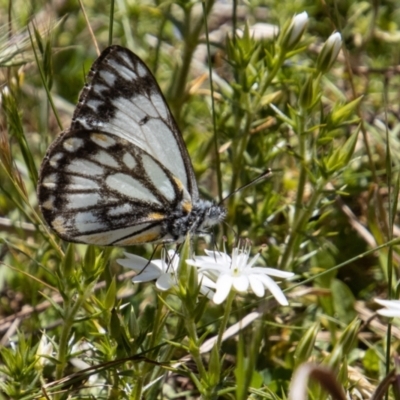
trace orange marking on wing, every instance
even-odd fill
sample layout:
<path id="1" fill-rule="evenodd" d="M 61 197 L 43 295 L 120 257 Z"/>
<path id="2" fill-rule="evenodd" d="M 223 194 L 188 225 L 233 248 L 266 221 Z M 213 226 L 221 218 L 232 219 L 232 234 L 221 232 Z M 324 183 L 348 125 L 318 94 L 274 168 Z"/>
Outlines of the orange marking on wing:
<path id="1" fill-rule="evenodd" d="M 96 139 L 100 141 L 108 142 L 107 141 L 109 140 L 107 136 L 101 133 L 92 133 L 92 136 Z"/>
<path id="2" fill-rule="evenodd" d="M 179 190 L 182 191 L 183 191 L 184 188 L 182 183 L 178 178 L 174 176 L 173 178 L 178 187 Z"/>
<path id="3" fill-rule="evenodd" d="M 145 232 L 145 233 L 128 238 L 118 242 L 118 245 L 126 246 L 131 245 L 147 243 L 153 242 L 159 239 L 159 233 L 157 232 Z"/>
<path id="4" fill-rule="evenodd" d="M 186 200 L 182 202 L 182 208 L 186 213 L 190 213 L 192 209 L 192 202 L 188 200 Z"/>
<path id="5" fill-rule="evenodd" d="M 165 218 L 165 215 L 164 214 L 153 212 L 155 213 L 149 213 L 147 217 L 152 220 L 160 220 Z"/>

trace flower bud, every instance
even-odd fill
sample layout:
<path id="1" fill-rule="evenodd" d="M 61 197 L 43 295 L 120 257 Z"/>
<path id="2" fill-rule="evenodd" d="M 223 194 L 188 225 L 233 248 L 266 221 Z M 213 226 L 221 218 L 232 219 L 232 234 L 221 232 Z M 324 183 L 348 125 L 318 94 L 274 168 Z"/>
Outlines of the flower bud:
<path id="1" fill-rule="evenodd" d="M 282 30 L 281 36 L 280 40 L 283 50 L 287 52 L 293 49 L 297 45 L 301 38 L 305 30 L 308 23 L 308 16 L 307 12 L 302 12 L 302 13 L 295 15 L 292 19 L 289 25 L 286 25 Z"/>
<path id="2" fill-rule="evenodd" d="M 330 70 L 338 55 L 341 48 L 342 42 L 341 35 L 339 32 L 335 32 L 328 38 L 323 47 L 318 57 L 317 62 L 317 68 L 321 73 L 325 73 Z"/>
<path id="3" fill-rule="evenodd" d="M 42 367 L 50 361 L 46 358 L 52 356 L 53 349 L 53 345 L 51 341 L 49 340 L 48 340 L 47 336 L 43 333 L 36 351 L 37 363 L 37 368 L 44 368 Z"/>

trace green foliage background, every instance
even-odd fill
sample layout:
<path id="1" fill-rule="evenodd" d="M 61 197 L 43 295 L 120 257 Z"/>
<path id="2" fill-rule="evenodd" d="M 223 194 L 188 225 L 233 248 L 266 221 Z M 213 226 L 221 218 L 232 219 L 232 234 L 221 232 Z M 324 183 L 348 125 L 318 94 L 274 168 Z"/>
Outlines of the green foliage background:
<path id="1" fill-rule="evenodd" d="M 1 174 L 0 179 L 0 332 L 0 398 L 33 398 L 42 394 L 54 398 L 141 398 L 173 398 L 177 393 L 186 398 L 198 398 L 201 387 L 213 388 L 202 393 L 203 398 L 286 398 L 294 369 L 310 359 L 331 368 L 342 387 L 367 399 L 391 366 L 390 347 L 395 352 L 400 334 L 397 327 L 388 328 L 386 320 L 373 319 L 373 297 L 396 298 L 399 252 L 391 240 L 398 236 L 397 208 L 399 151 L 399 67 L 400 15 L 397 1 L 374 3 L 359 1 L 254 1 L 236 4 L 206 2 L 211 53 L 208 57 L 201 2 L 186 2 L 118 0 L 115 4 L 112 43 L 126 46 L 140 56 L 153 71 L 181 129 L 193 163 L 203 199 L 217 199 L 246 184 L 271 167 L 273 176 L 237 193 L 226 201 L 228 223 L 215 230 L 219 247 L 224 234 L 230 250 L 241 236 L 252 240 L 254 252 L 262 248 L 263 264 L 295 272 L 296 278 L 285 285 L 291 307 L 279 308 L 272 300 L 238 295 L 229 318 L 230 326 L 255 309 L 261 314 L 257 321 L 223 343 L 217 353 L 203 354 L 210 381 L 195 383 L 198 372 L 190 363 L 176 362 L 193 353 L 179 312 L 180 302 L 172 296 L 157 295 L 152 285 L 133 285 L 115 261 L 124 250 L 64 244 L 49 232 L 38 210 L 36 194 L 37 175 L 46 149 L 63 128 L 67 128 L 85 77 L 98 54 L 81 9 L 77 1 L 0 1 L 0 82 L 1 86 L 0 143 Z M 297 12 L 308 11 L 309 24 L 301 42 L 288 51 L 274 35 L 259 40 L 252 36 L 255 23 L 284 27 Z M 110 38 L 110 3 L 105 1 L 84 1 L 84 8 L 100 50 L 106 48 Z M 225 310 L 201 299 L 195 321 L 199 342 L 216 334 Z M 319 75 L 316 60 L 324 42 L 335 29 L 341 33 L 344 47 L 331 71 Z M 36 357 L 38 344 L 44 330 L 55 348 L 45 364 Z M 323 399 L 328 395 L 316 384 L 310 388 L 310 398 Z M 150 258 L 152 245 L 125 249 Z M 214 105 L 209 80 L 208 61 L 214 70 Z M 197 255 L 207 246 L 202 238 L 194 242 Z M 236 27 L 243 35 L 233 36 Z M 94 365 L 93 371 L 79 372 Z M 66 384 L 58 381 L 68 375 Z"/>

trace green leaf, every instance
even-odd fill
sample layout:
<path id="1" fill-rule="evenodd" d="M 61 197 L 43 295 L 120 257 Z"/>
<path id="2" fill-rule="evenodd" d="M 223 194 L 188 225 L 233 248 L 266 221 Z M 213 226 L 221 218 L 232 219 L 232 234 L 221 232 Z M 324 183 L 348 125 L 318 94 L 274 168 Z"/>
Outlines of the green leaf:
<path id="1" fill-rule="evenodd" d="M 219 382 L 220 381 L 221 367 L 221 361 L 220 350 L 217 346 L 217 342 L 216 341 L 211 351 L 210 359 L 209 364 L 209 383 L 211 387 L 215 387 Z"/>
<path id="2" fill-rule="evenodd" d="M 64 278 L 69 279 L 71 276 L 75 266 L 75 246 L 73 243 L 69 243 L 64 257 L 61 264 L 61 272 Z"/>
<path id="3" fill-rule="evenodd" d="M 328 117 L 330 122 L 333 126 L 337 126 L 343 123 L 348 121 L 351 117 L 354 118 L 354 115 L 360 103 L 364 96 L 360 96 L 360 97 L 342 106 L 338 106 L 334 108 Z"/>
<path id="4" fill-rule="evenodd" d="M 320 323 L 314 323 L 302 336 L 297 346 L 294 354 L 295 366 L 296 367 L 302 363 L 308 361 L 308 360 L 312 353 L 317 336 L 320 330 Z"/>
<path id="5" fill-rule="evenodd" d="M 346 284 L 339 280 L 333 279 L 331 286 L 331 290 L 335 312 L 340 320 L 346 322 L 344 323 L 349 323 L 355 318 L 357 314 L 354 308 L 355 299 L 351 291 Z"/>
<path id="6" fill-rule="evenodd" d="M 362 362 L 363 365 L 366 370 L 373 373 L 379 373 L 380 371 L 380 358 L 378 354 L 377 353 L 377 349 L 375 348 L 370 348 L 365 351 L 365 355 L 361 358 Z"/>
<path id="7" fill-rule="evenodd" d="M 325 174 L 329 176 L 338 171 L 347 165 L 350 161 L 353 154 L 355 148 L 360 127 L 358 127 L 357 131 L 351 135 L 347 140 L 343 146 L 340 146 L 334 150 L 332 154 L 325 159 L 324 168 L 325 166 Z"/>
<path id="8" fill-rule="evenodd" d="M 116 297 L 116 283 L 115 276 L 114 276 L 108 289 L 105 297 L 104 306 L 106 310 L 110 310 L 113 308 L 114 308 Z"/>

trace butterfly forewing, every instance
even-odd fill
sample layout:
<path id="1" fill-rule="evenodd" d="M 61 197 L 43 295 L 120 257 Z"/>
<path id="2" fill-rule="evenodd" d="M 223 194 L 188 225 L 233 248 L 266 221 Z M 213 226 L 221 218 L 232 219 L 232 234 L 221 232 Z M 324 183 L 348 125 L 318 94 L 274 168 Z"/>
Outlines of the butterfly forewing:
<path id="1" fill-rule="evenodd" d="M 71 129 L 91 129 L 103 132 L 112 133 L 117 136 L 123 138 L 136 145 L 157 159 L 181 181 L 188 190 L 193 200 L 198 199 L 198 190 L 190 160 L 187 150 L 180 133 L 156 81 L 147 67 L 137 56 L 127 49 L 119 46 L 111 46 L 105 50 L 92 66 L 89 76 L 89 83 L 82 92 L 72 120 Z"/>
<path id="2" fill-rule="evenodd" d="M 154 235 L 153 240 L 161 239 L 158 226 L 182 199 L 183 193 L 171 173 L 158 161 L 137 146 L 118 136 L 101 132 L 82 130 L 75 130 L 63 134 L 52 146 L 43 162 L 39 193 L 39 199 L 44 217 L 55 231 L 66 240 L 89 243 L 116 244 L 134 235 L 133 243 L 144 240 L 139 236 L 150 229 Z M 147 236 L 145 242 L 149 241 Z"/>

